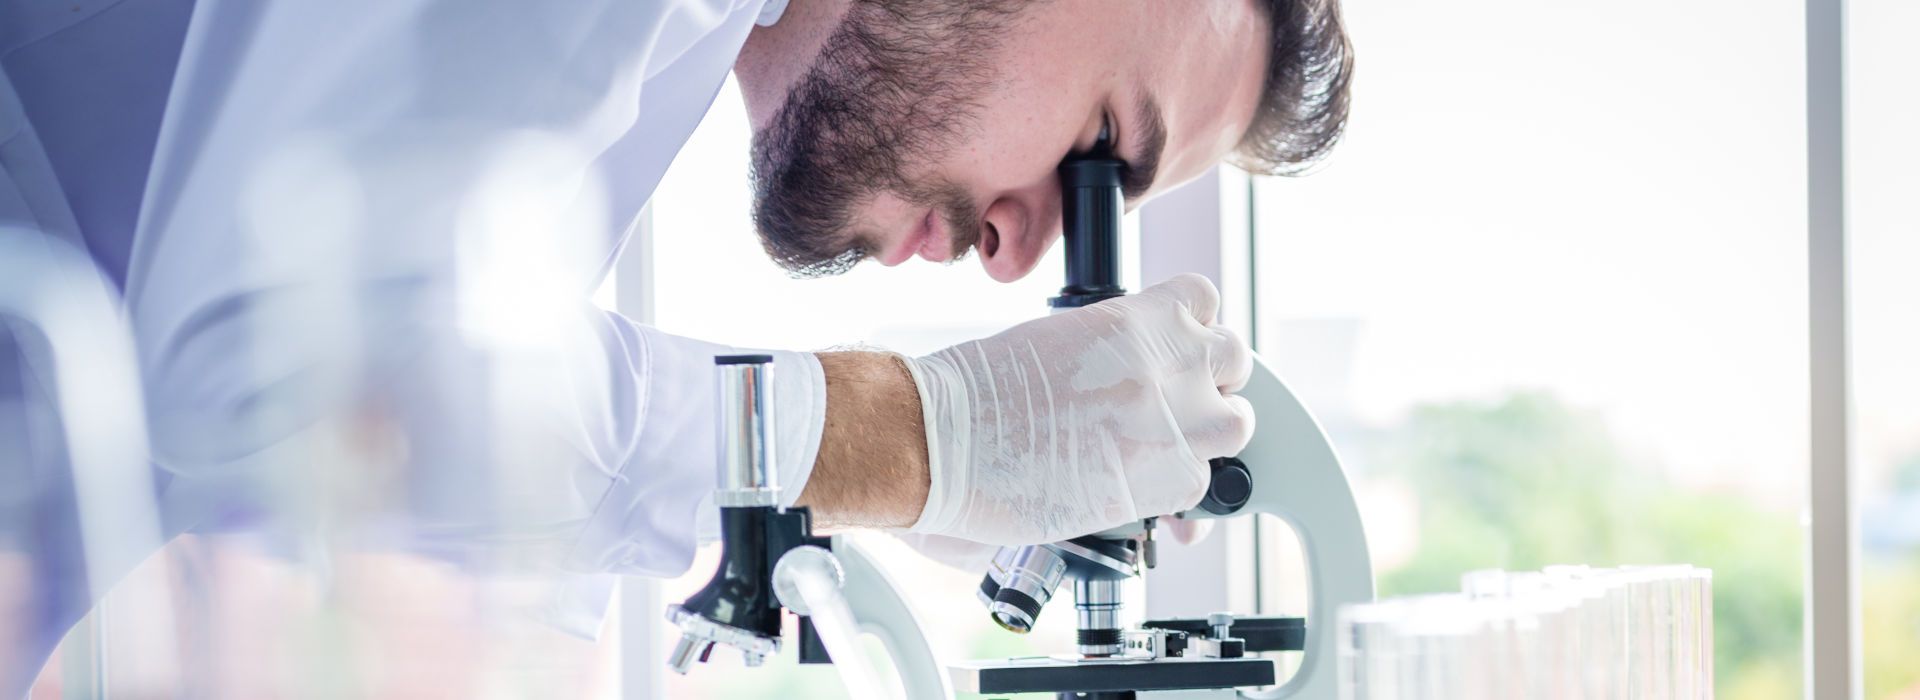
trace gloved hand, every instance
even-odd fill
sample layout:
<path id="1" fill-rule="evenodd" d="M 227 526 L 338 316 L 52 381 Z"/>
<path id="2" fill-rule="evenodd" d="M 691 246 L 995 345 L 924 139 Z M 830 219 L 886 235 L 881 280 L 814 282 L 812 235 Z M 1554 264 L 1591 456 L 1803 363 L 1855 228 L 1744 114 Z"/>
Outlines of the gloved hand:
<path id="1" fill-rule="evenodd" d="M 1210 281 L 1197 275 L 1182 275 L 1133 295 L 1031 321 L 996 335 L 906 361 L 922 402 L 931 480 L 926 506 L 911 530 L 994 544 L 1031 544 L 1061 540 L 1196 506 L 1208 484 L 1207 458 L 1235 454 L 1250 441 L 1255 421 L 1250 403 L 1235 394 L 1251 374 L 1252 352 L 1235 333 L 1213 324 L 1220 297 Z"/>
<path id="2" fill-rule="evenodd" d="M 986 544 L 949 536 L 896 530 L 889 532 L 922 556 L 966 574 L 975 574 L 984 571 L 999 550 L 1001 545 Z M 1161 518 L 1158 525 L 1160 542 L 1164 548 L 1169 543 L 1185 546 L 1201 541 L 1214 530 L 1215 519 L 1199 519 Z"/>
<path id="3" fill-rule="evenodd" d="M 985 570 L 1001 547 L 949 536 L 907 531 L 892 531 L 893 535 L 918 553 L 934 561 L 963 573 L 976 575 Z"/>

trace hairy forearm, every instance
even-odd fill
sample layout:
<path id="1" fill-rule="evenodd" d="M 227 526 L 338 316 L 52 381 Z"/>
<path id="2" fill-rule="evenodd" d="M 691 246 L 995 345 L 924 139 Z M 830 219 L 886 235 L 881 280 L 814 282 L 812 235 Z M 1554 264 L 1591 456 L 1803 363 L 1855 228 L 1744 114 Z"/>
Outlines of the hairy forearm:
<path id="1" fill-rule="evenodd" d="M 880 352 L 851 351 L 818 353 L 827 384 L 825 425 L 815 466 L 797 504 L 811 507 L 822 524 L 906 528 L 918 518 L 926 502 L 929 486 L 928 456 L 920 400 L 910 374 L 895 356 Z"/>

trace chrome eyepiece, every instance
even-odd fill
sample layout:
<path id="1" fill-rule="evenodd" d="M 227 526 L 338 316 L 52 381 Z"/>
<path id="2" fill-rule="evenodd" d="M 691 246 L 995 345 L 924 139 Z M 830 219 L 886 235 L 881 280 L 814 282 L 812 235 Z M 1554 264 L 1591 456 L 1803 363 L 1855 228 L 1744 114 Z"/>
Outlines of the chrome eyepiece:
<path id="1" fill-rule="evenodd" d="M 720 463 L 715 501 L 719 507 L 743 507 L 772 506 L 778 503 L 777 471 L 770 441 L 775 432 L 771 398 L 773 363 L 770 355 L 727 355 L 714 358 L 719 389 L 717 447 Z"/>

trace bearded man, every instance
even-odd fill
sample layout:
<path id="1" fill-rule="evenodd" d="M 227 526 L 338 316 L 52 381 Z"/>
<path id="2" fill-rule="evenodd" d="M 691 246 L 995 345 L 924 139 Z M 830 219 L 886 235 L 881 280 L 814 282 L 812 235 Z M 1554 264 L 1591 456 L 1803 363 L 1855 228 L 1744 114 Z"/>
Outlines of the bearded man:
<path id="1" fill-rule="evenodd" d="M 859 262 L 950 261 L 972 254 L 995 281 L 1021 279 L 1061 234 L 1059 163 L 1098 150 L 1120 159 L 1129 207 L 1228 161 L 1258 173 L 1298 173 L 1332 147 L 1345 123 L 1350 54 L 1334 0 L 8 0 L 0 19 L 0 219 L 84 250 L 123 296 L 137 349 L 165 536 L 298 510 L 275 483 L 334 483 L 313 474 L 349 473 L 392 487 L 377 537 L 460 558 L 503 543 L 541 542 L 568 571 L 674 577 L 689 566 L 715 474 L 713 356 L 742 350 L 666 334 L 589 303 L 656 185 L 732 72 L 753 125 L 754 221 L 772 260 L 801 276 L 833 275 Z M 1214 319 L 1218 294 L 1204 279 L 1186 275 L 1132 296 L 1045 318 L 920 358 L 875 351 L 773 352 L 778 420 L 773 449 L 786 504 L 810 505 L 818 520 L 1004 545 L 1049 542 L 1195 506 L 1207 485 L 1207 457 L 1235 454 L 1250 439 L 1255 416 L 1236 391 L 1250 374 L 1250 349 Z M 9 526 L 40 572 L 30 633 L 45 648 L 90 604 L 78 591 L 120 575 L 131 562 L 60 566 L 78 547 L 76 507 L 58 500 L 7 501 Z M 28 340 L 0 333 L 0 397 L 31 405 L 52 395 L 15 357 Z M 0 463 L 14 484 L 60 473 L 44 451 Z M 23 689 L 35 656 L 0 670 L 0 695 Z"/>

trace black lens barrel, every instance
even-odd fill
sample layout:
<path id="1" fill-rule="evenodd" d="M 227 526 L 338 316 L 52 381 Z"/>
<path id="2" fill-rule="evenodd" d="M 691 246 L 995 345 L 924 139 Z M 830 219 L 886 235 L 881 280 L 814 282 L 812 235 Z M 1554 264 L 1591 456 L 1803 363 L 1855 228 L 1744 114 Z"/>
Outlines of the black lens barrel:
<path id="1" fill-rule="evenodd" d="M 1121 162 L 1106 157 L 1065 161 L 1059 168 L 1062 190 L 1063 238 L 1066 256 L 1065 285 L 1058 296 L 1049 301 L 1054 308 L 1070 308 L 1088 305 L 1104 299 L 1123 295 L 1125 291 L 1120 282 L 1119 257 L 1120 228 L 1124 205 L 1121 187 Z"/>

